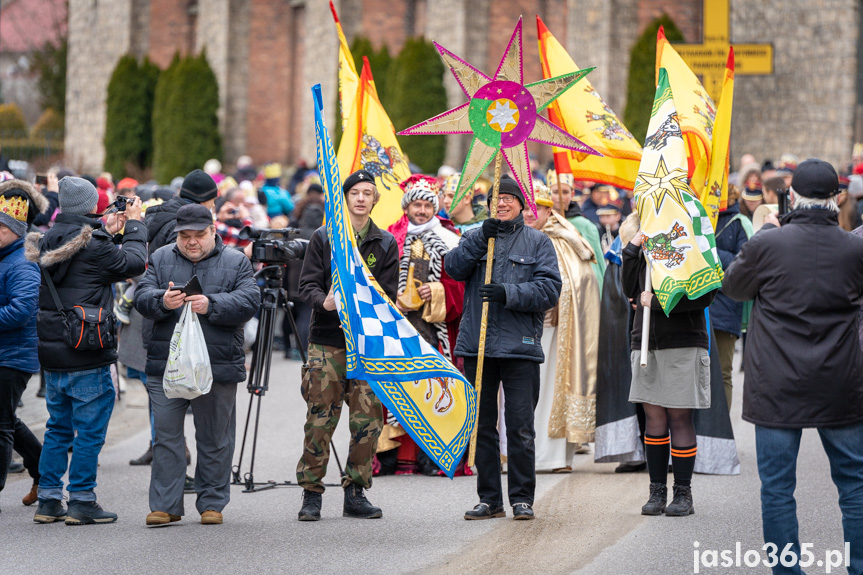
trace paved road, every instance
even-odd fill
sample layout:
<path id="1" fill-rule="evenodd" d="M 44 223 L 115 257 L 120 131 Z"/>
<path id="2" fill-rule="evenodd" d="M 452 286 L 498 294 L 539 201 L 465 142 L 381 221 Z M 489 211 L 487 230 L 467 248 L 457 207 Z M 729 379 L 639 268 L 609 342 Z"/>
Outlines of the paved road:
<path id="1" fill-rule="evenodd" d="M 116 413 L 101 462 L 98 493 L 103 506 L 121 515 L 117 524 L 74 528 L 63 525 L 39 525 L 32 522 L 33 510 L 18 503 L 30 485 L 24 476 L 12 476 L 0 498 L 0 573 L 122 574 L 127 573 L 408 573 L 576 573 L 580 575 L 693 573 L 694 542 L 698 540 L 701 549 L 733 549 L 739 540 L 743 550 L 761 548 L 760 511 L 752 425 L 741 423 L 739 394 L 732 410 L 743 472 L 738 477 L 696 476 L 693 483 L 697 514 L 688 518 L 642 517 L 638 512 L 647 495 L 647 474 L 615 475 L 613 464 L 593 465 L 591 456 L 577 456 L 574 472 L 566 476 L 543 474 L 538 477 L 537 521 L 529 522 L 506 520 L 467 522 L 460 515 L 475 503 L 474 478 L 385 477 L 377 479 L 368 497 L 384 509 L 383 521 L 342 519 L 342 492 L 335 487 L 324 494 L 323 520 L 317 523 L 296 522 L 301 491 L 293 486 L 249 494 L 235 485 L 223 526 L 201 526 L 194 508 L 194 496 L 186 496 L 187 514 L 180 523 L 157 529 L 145 528 L 149 468 L 129 467 L 128 460 L 141 454 L 148 443 L 142 386 L 132 381 Z M 255 472 L 255 480 L 292 480 L 300 452 L 304 407 L 298 391 L 299 363 L 276 358 L 273 366 L 272 389 L 261 404 L 261 426 Z M 801 450 L 798 490 L 801 538 L 817 551 L 841 547 L 842 537 L 836 494 L 816 433 L 806 432 Z M 25 412 L 31 417 L 41 417 L 34 384 L 25 395 Z M 701 568 L 701 573 L 769 573 L 768 568 Z M 238 391 L 238 425 L 242 431 L 249 397 L 243 386 Z M 335 444 L 343 458 L 347 450 L 346 425 L 336 431 Z M 187 418 L 187 437 L 193 437 L 191 418 Z M 326 481 L 338 480 L 333 465 Z M 825 569 L 812 569 L 808 573 L 824 573 Z M 248 471 L 248 453 L 243 468 Z"/>

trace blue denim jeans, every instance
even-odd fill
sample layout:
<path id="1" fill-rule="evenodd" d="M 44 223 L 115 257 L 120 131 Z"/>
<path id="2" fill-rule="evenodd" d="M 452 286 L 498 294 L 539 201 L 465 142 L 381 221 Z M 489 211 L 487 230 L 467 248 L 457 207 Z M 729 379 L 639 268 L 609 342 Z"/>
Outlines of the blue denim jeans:
<path id="1" fill-rule="evenodd" d="M 782 429 L 756 426 L 756 441 L 758 468 L 761 484 L 762 522 L 765 543 L 772 542 L 778 547 L 777 555 L 791 542 L 794 553 L 799 557 L 800 547 L 795 497 L 797 459 L 802 429 Z M 832 428 L 819 428 L 818 433 L 830 463 L 832 479 L 838 490 L 845 542 L 850 543 L 850 557 L 849 575 L 863 575 L 863 423 L 848 426 Z M 785 567 L 780 564 L 773 567 L 774 575 L 804 573 L 799 566 Z M 833 548 L 842 549 L 838 542 Z"/>
<path id="2" fill-rule="evenodd" d="M 63 475 L 69 470 L 68 486 L 69 500 L 96 501 L 95 492 L 98 458 L 105 441 L 108 424 L 114 407 L 115 397 L 110 366 L 90 370 L 66 372 L 55 372 L 45 371 L 47 408 L 49 412 L 39 469 L 41 476 L 38 492 L 39 499 L 62 499 Z M 71 465 L 68 460 L 68 449 L 71 445 L 73 449 Z"/>

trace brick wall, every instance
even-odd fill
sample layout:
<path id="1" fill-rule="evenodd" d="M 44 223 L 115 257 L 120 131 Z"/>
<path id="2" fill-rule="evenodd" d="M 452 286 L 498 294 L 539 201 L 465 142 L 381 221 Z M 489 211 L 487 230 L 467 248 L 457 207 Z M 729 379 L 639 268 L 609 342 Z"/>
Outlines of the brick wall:
<path id="1" fill-rule="evenodd" d="M 189 0 L 150 0 L 150 14 L 149 51 L 150 59 L 158 66 L 163 69 L 167 68 L 176 52 L 185 55 L 191 52 L 195 46 L 195 29 L 193 25 L 195 18 L 190 16 L 189 11 L 191 5 L 197 7 L 197 3 L 192 4 Z M 125 4 L 129 0 L 115 0 L 115 4 Z"/>

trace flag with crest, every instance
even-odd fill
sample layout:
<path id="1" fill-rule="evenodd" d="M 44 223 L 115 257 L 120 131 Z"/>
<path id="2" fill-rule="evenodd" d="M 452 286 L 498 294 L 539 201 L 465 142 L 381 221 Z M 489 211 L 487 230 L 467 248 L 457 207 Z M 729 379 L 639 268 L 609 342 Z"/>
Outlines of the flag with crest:
<path id="1" fill-rule="evenodd" d="M 588 154 L 580 151 L 557 147 L 553 148 L 555 168 L 558 173 L 572 173 L 575 179 L 606 183 L 620 188 L 633 189 L 641 156 L 641 147 L 589 81 L 586 77 L 547 107 L 549 120 L 564 130 L 577 136 L 586 144 L 602 154 L 601 156 Z M 540 58 L 544 78 L 550 78 L 577 71 L 578 67 L 561 44 L 537 15 L 537 26 Z"/>
<path id="2" fill-rule="evenodd" d="M 653 290 L 667 316 L 683 296 L 694 299 L 721 286 L 722 268 L 716 249 L 713 226 L 702 204 L 693 194 L 688 184 L 687 167 L 687 150 L 666 69 L 661 68 L 650 120 L 634 192 L 644 238 L 642 248 L 650 264 Z"/>
<path id="3" fill-rule="evenodd" d="M 451 478 L 468 444 L 476 417 L 476 397 L 474 389 L 453 365 L 421 337 L 382 291 L 363 261 L 353 233 L 342 190 L 338 164 L 323 118 L 320 84 L 313 87 L 318 164 L 324 189 L 327 233 L 331 248 L 332 284 L 337 309 L 345 337 L 347 378 L 367 380 L 375 394 L 394 415 L 409 435 L 437 464 Z"/>

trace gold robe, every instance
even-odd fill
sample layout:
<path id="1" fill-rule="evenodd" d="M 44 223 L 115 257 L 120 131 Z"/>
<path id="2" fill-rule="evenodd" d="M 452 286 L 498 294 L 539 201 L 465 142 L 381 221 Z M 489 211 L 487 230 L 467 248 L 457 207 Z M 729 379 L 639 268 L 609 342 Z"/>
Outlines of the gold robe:
<path id="1" fill-rule="evenodd" d="M 600 301 L 598 280 L 590 265 L 596 257 L 590 245 L 580 234 L 573 225 L 553 212 L 542 230 L 551 240 L 555 249 L 562 281 L 562 290 L 557 306 L 548 312 L 546 321 L 557 328 L 557 365 L 547 367 L 555 370 L 553 404 L 548 426 L 548 437 L 553 438 L 564 438 L 571 443 L 586 443 L 594 441 L 596 414 L 596 391 Z"/>

